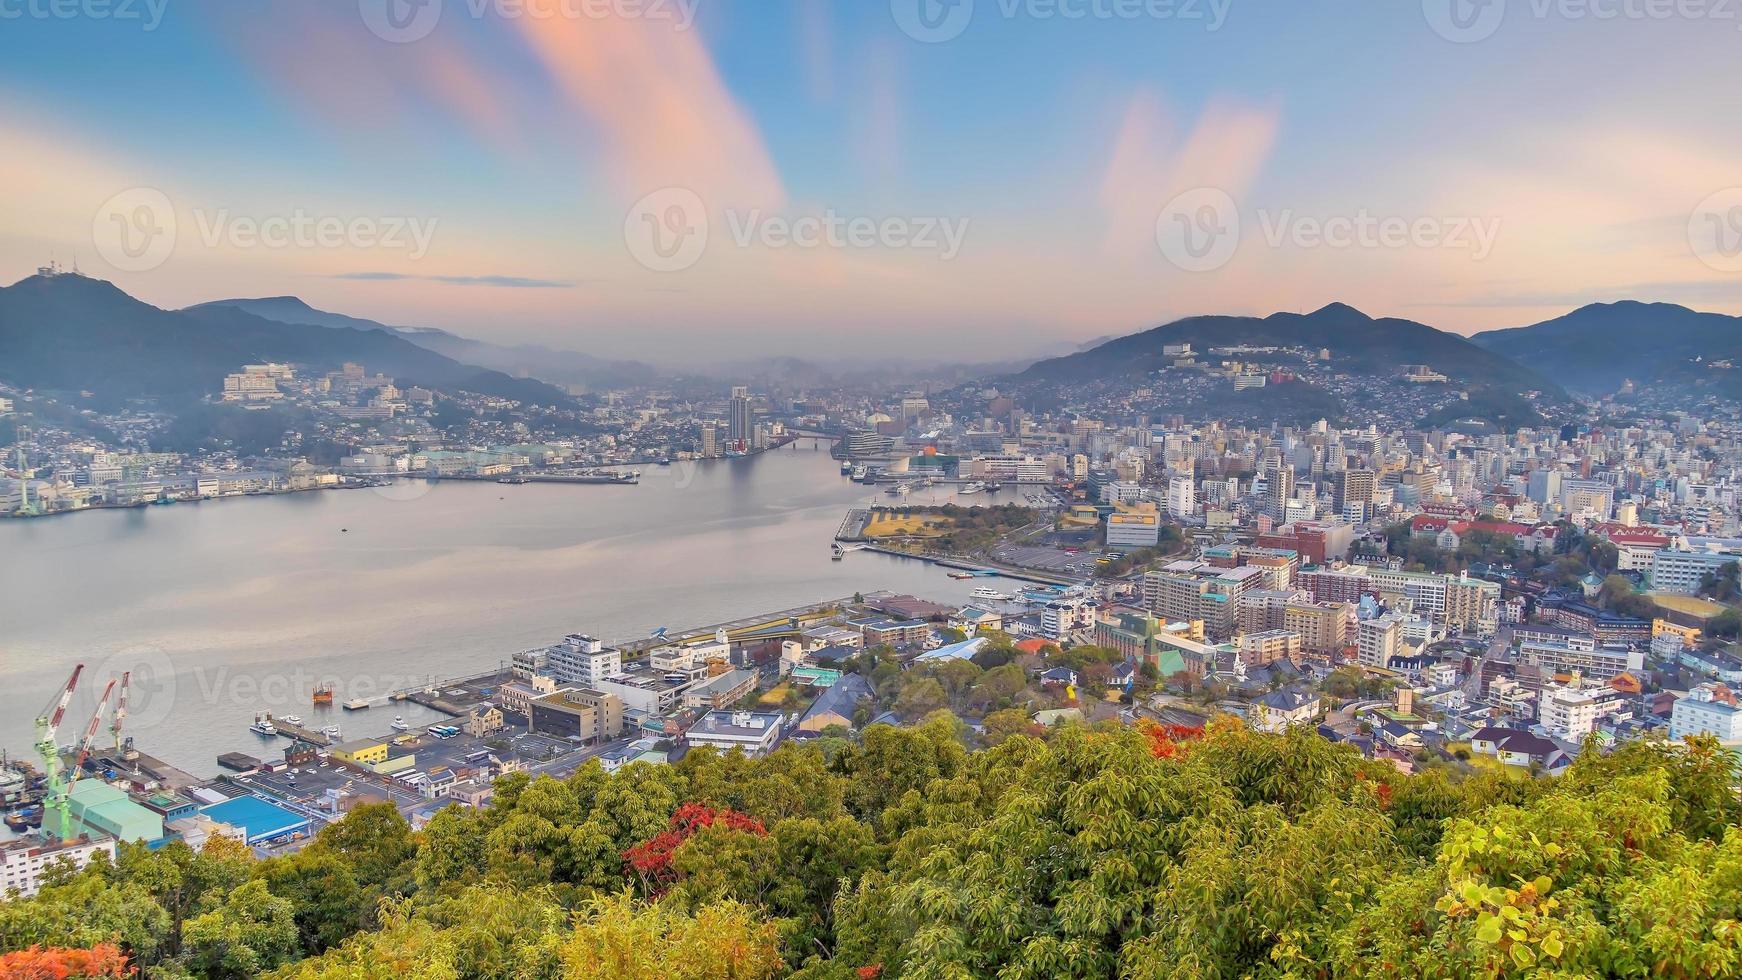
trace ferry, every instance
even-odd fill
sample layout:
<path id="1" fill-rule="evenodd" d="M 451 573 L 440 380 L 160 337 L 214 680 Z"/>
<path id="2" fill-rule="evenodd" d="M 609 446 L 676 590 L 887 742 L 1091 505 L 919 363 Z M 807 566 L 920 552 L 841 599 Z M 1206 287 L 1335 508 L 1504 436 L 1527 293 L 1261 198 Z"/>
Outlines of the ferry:
<path id="1" fill-rule="evenodd" d="M 1008 601 L 1011 597 L 1006 594 L 987 587 L 982 587 L 974 589 L 970 594 L 971 598 L 983 600 L 996 601 Z"/>
<path id="2" fill-rule="evenodd" d="M 987 484 L 979 481 L 974 481 L 965 485 L 958 491 L 959 495 L 965 495 L 976 494 L 987 490 Z"/>
<path id="3" fill-rule="evenodd" d="M 389 727 L 395 731 L 403 732 L 408 731 L 410 726 L 404 720 L 402 716 L 395 716 Z"/>
<path id="4" fill-rule="evenodd" d="M 258 714 L 254 722 L 249 726 L 251 731 L 259 735 L 269 737 L 276 736 L 279 732 L 273 724 L 269 714 Z"/>

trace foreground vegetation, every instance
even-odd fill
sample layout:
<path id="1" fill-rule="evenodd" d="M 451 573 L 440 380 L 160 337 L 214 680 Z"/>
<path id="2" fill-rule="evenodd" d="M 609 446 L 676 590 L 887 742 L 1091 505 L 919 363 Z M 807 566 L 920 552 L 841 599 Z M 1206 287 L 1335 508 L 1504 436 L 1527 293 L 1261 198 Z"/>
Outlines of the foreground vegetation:
<path id="1" fill-rule="evenodd" d="M 506 776 L 487 810 L 448 809 L 416 834 L 388 806 L 362 806 L 297 855 L 257 862 L 234 844 L 125 850 L 118 862 L 63 876 L 35 899 L 0 904 L 0 950 L 19 950 L 17 964 L 93 949 L 79 961 L 110 962 L 114 944 L 149 976 L 411 977 L 858 978 L 1644 976 L 1707 977 L 1742 974 L 1742 844 L 1733 758 L 1709 741 L 1678 747 L 1634 743 L 1606 756 L 1591 750 L 1558 780 L 1400 775 L 1303 730 L 1265 736 L 1219 720 L 1206 731 L 1069 727 L 1044 738 L 1018 734 L 972 752 L 957 721 L 940 711 L 914 730 L 872 726 L 859 743 L 831 737 L 759 760 L 697 752 L 673 766 L 634 765 L 609 776 L 593 765 L 565 781 Z"/>

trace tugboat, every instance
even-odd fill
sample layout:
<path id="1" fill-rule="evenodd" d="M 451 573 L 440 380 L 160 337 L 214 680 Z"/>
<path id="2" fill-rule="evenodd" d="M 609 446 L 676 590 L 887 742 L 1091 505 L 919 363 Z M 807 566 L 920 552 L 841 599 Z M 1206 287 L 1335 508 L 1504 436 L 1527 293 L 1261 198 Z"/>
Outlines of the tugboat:
<path id="1" fill-rule="evenodd" d="M 393 730 L 401 732 L 408 731 L 410 726 L 404 720 L 401 716 L 395 716 L 390 726 Z"/>
<path id="2" fill-rule="evenodd" d="M 250 730 L 261 736 L 270 737 L 278 735 L 278 731 L 269 714 L 257 714 L 255 721 L 249 726 Z"/>

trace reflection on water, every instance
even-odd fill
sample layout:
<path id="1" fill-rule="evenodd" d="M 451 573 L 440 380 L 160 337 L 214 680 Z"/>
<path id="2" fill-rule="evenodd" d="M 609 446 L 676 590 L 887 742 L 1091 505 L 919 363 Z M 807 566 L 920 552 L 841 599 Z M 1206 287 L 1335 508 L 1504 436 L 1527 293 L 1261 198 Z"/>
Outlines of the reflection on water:
<path id="1" fill-rule="evenodd" d="M 103 681 L 124 669 L 136 670 L 128 726 L 144 749 L 197 772 L 211 772 L 216 753 L 260 747 L 245 729 L 257 709 L 315 717 L 308 693 L 319 680 L 339 683 L 338 701 L 493 666 L 516 651 L 583 630 L 616 640 L 882 589 L 963 601 L 973 586 L 920 563 L 862 553 L 832 563 L 828 545 L 847 508 L 871 501 L 874 491 L 841 478 L 836 462 L 807 444 L 753 458 L 645 469 L 640 487 L 451 482 L 385 491 L 335 491 L 0 522 L 0 746 L 26 752 L 33 720 L 78 660 L 89 664 L 71 719 L 87 719 Z M 416 723 L 412 705 L 359 713 L 331 710 L 348 735 L 382 734 L 395 712 Z M 946 502 L 950 494 L 927 490 L 906 499 L 910 503 Z"/>

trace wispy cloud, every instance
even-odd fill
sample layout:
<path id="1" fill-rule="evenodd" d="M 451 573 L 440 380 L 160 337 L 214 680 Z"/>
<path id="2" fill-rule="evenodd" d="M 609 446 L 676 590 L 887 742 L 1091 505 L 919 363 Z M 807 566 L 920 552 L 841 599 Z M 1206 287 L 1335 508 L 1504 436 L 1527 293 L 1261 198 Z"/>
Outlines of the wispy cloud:
<path id="1" fill-rule="evenodd" d="M 479 286 L 517 288 L 572 288 L 577 285 L 577 281 L 544 279 L 498 275 L 467 276 L 455 275 L 431 275 L 409 274 L 380 271 L 362 271 L 331 274 L 327 278 L 355 281 L 423 281 L 460 286 Z"/>

